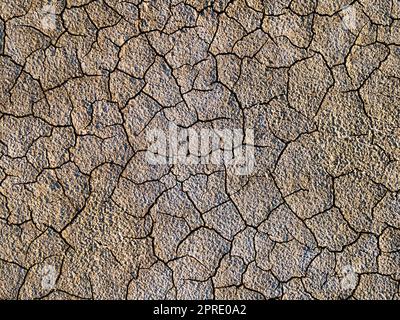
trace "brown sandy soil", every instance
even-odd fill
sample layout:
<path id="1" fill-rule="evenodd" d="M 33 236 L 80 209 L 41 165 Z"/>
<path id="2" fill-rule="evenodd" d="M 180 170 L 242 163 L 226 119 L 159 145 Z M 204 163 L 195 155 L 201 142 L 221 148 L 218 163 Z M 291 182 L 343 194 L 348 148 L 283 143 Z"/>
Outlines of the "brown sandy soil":
<path id="1" fill-rule="evenodd" d="M 400 299 L 400 0 L 129 0 L 0 0 L 0 299 Z M 256 164 L 245 174 L 235 174 L 226 163 L 150 163 L 147 157 L 151 142 L 146 135 L 156 130 L 167 134 L 171 124 L 197 132 L 228 129 L 254 133 L 254 139 L 243 133 L 241 144 L 252 149 Z M 210 146 L 207 152 L 214 155 L 217 150 Z"/>

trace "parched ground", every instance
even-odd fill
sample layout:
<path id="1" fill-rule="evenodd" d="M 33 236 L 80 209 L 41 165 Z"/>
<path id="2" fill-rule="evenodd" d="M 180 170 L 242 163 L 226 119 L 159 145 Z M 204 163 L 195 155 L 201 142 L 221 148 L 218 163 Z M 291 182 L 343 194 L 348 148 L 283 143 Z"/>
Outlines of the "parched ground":
<path id="1" fill-rule="evenodd" d="M 129 0 L 0 0 L 0 299 L 8 299 L 362 299 L 400 299 L 400 0 Z M 231 174 L 225 165 L 151 165 L 146 158 L 146 133 L 153 129 L 166 130 L 170 124 L 193 129 L 254 129 L 256 166 L 249 175 Z"/>

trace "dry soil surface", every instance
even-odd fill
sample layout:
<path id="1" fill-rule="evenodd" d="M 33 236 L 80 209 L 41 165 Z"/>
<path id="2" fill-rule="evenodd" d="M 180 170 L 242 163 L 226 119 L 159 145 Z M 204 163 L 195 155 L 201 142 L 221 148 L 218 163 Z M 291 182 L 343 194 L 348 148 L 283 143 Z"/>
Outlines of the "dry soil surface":
<path id="1" fill-rule="evenodd" d="M 400 0 L 129 0 L 0 0 L 0 299 L 400 299 Z M 234 175 L 225 164 L 150 164 L 146 156 L 149 145 L 146 133 L 155 129 L 166 132 L 172 123 L 183 129 L 254 129 L 254 153 L 256 164 L 247 175 Z"/>

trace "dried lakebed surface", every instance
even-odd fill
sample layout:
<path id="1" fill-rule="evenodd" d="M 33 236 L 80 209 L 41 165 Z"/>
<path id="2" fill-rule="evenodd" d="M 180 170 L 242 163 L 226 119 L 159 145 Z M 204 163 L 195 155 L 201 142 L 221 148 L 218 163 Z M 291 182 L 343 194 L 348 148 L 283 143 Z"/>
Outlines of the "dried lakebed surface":
<path id="1" fill-rule="evenodd" d="M 146 0 L 59 0 L 0 0 L 0 299 L 400 299 L 400 0 L 274 0 Z M 253 131 L 253 139 L 242 138 L 243 145 L 253 146 L 254 166 L 245 174 L 236 174 L 224 163 L 150 163 L 146 155 L 149 147 L 148 132 L 167 132 L 172 123 L 181 129 Z"/>

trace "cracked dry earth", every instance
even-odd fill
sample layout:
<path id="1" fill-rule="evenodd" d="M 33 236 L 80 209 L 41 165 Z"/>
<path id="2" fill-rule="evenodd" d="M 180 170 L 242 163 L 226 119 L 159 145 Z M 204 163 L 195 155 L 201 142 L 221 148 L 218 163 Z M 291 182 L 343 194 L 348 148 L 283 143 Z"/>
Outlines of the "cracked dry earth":
<path id="1" fill-rule="evenodd" d="M 0 299 L 400 299 L 400 0 L 215 0 L 95 0 L 0 0 Z M 252 174 L 240 176 L 229 173 L 225 165 L 150 165 L 146 159 L 146 130 L 167 128 L 171 122 L 183 128 L 254 128 L 256 165 Z"/>

